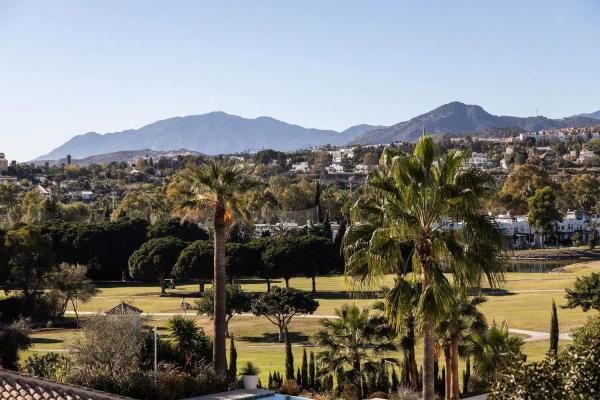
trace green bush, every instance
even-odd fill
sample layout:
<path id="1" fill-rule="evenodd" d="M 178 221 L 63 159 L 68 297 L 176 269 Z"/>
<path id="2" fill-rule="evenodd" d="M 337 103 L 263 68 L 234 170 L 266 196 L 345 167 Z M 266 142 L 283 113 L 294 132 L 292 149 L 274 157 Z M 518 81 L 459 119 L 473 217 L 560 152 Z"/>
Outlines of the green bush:
<path id="1" fill-rule="evenodd" d="M 46 379 L 48 379 L 63 383 L 66 382 L 68 376 L 70 363 L 68 358 L 62 355 L 55 353 L 48 353 L 41 355 L 35 353 L 30 357 L 28 358 L 24 365 L 24 369 L 28 374 Z"/>

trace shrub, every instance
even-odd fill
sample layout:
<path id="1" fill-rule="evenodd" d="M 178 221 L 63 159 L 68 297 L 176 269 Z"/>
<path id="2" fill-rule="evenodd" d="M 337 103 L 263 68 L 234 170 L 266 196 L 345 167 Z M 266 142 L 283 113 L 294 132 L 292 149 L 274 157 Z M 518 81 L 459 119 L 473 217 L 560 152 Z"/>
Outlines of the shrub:
<path id="1" fill-rule="evenodd" d="M 372 393 L 368 397 L 368 399 L 378 399 L 376 398 L 384 399 L 388 399 L 388 394 L 380 391 Z"/>
<path id="2" fill-rule="evenodd" d="M 251 362 L 249 360 L 244 366 L 241 371 L 242 376 L 243 375 L 257 375 L 260 373 L 260 369 Z"/>
<path id="3" fill-rule="evenodd" d="M 350 383 L 348 383 L 343 385 L 342 398 L 345 400 L 356 400 L 361 398 L 360 391 L 360 390 L 357 385 Z"/>
<path id="4" fill-rule="evenodd" d="M 41 355 L 35 353 L 30 357 L 28 358 L 24 366 L 24 369 L 28 374 L 46 379 L 48 379 L 63 383 L 66 381 L 69 371 L 70 363 L 68 358 L 62 355 L 55 353 L 48 353 Z"/>
<path id="5" fill-rule="evenodd" d="M 293 380 L 288 380 L 283 383 L 280 388 L 279 392 L 286 395 L 291 396 L 297 396 L 300 392 L 300 387 L 295 380 L 291 379 Z"/>

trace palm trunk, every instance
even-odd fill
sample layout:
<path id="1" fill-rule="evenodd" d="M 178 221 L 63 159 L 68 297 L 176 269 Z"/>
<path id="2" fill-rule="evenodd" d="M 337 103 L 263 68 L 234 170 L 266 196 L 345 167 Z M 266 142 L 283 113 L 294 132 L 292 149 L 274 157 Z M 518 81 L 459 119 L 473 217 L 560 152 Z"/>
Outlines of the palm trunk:
<path id="1" fill-rule="evenodd" d="M 424 347 L 423 348 L 423 400 L 435 400 L 434 369 L 434 356 L 435 348 L 432 325 L 429 315 L 424 315 L 424 319 L 422 327 Z M 427 268 L 427 262 L 430 250 L 426 244 L 421 244 L 417 249 L 421 272 L 422 293 L 425 294 L 429 287 L 429 278 Z"/>
<path id="2" fill-rule="evenodd" d="M 458 375 L 459 349 L 458 351 L 458 338 L 454 336 L 451 340 L 451 355 L 452 377 L 452 382 L 451 386 L 452 392 L 451 400 L 460 400 L 460 393 Z"/>
<path id="3" fill-rule="evenodd" d="M 453 375 L 451 359 L 451 351 L 450 344 L 446 342 L 446 346 L 444 347 L 445 367 L 445 400 L 450 400 L 452 395 L 452 389 Z"/>
<path id="4" fill-rule="evenodd" d="M 219 203 L 215 206 L 214 223 L 214 323 L 213 360 L 213 366 L 216 374 L 226 377 L 226 314 L 225 316 L 226 288 L 225 249 L 225 225 L 224 216 L 225 212 L 223 203 Z"/>
<path id="5" fill-rule="evenodd" d="M 416 358 L 415 341 L 416 341 L 415 334 L 415 324 L 414 317 L 411 317 L 408 322 L 408 335 L 411 341 L 408 351 L 409 361 L 408 366 L 408 370 L 409 380 L 412 388 L 416 390 L 418 385 L 418 367 L 416 362 Z"/>

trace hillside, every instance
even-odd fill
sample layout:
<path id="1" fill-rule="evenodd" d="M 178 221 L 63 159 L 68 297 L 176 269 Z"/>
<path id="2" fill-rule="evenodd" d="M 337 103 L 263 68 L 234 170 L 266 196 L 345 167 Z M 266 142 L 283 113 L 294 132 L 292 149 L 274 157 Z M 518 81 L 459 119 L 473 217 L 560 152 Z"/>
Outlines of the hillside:
<path id="1" fill-rule="evenodd" d="M 92 132 L 76 136 L 47 154 L 39 157 L 35 161 L 60 159 L 69 154 L 76 159 L 82 159 L 93 155 L 115 153 L 120 151 L 148 149 L 159 151 L 167 151 L 175 149 L 185 149 L 211 155 L 237 152 L 254 149 L 270 148 L 283 151 L 288 151 L 311 146 L 328 144 L 337 145 L 344 144 L 365 132 L 380 127 L 369 125 L 359 125 L 348 129 L 340 133 L 333 130 L 310 129 L 290 124 L 268 117 L 249 119 L 221 112 L 213 112 L 208 114 L 169 118 L 135 129 L 118 132 L 102 134 Z"/>
<path id="2" fill-rule="evenodd" d="M 396 141 L 413 141 L 417 139 L 424 129 L 430 134 L 469 134 L 497 128 L 517 128 L 530 131 L 545 129 L 598 125 L 598 120 L 583 116 L 576 116 L 559 119 L 550 119 L 542 116 L 530 117 L 496 116 L 487 112 L 481 107 L 477 105 L 469 105 L 459 102 L 452 102 L 406 121 L 398 123 L 389 127 L 373 130 L 355 138 L 351 143 L 372 144 L 388 143 Z"/>

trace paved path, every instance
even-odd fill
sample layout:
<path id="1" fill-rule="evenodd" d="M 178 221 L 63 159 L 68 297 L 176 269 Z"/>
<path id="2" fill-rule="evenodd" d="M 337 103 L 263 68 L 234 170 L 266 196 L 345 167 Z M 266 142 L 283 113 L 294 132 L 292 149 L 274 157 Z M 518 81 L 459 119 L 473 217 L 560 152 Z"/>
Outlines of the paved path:
<path id="1" fill-rule="evenodd" d="M 529 336 L 523 340 L 527 342 L 545 340 L 549 340 L 550 336 L 550 333 L 546 332 L 527 330 L 515 328 L 509 328 L 510 333 L 520 334 Z M 193 310 L 186 313 L 182 312 L 168 312 L 146 313 L 141 314 L 144 316 L 162 316 L 169 317 L 179 315 L 195 315 Z M 295 318 L 322 319 L 337 319 L 337 315 L 324 315 L 314 314 L 312 315 L 299 315 Z M 572 340 L 572 336 L 568 333 L 559 334 L 559 339 L 564 340 Z M 95 312 L 83 311 L 78 313 L 81 315 L 93 315 L 98 314 Z M 64 314 L 74 315 L 74 311 L 68 311 Z M 247 313 L 241 315 L 249 316 L 254 315 Z"/>

